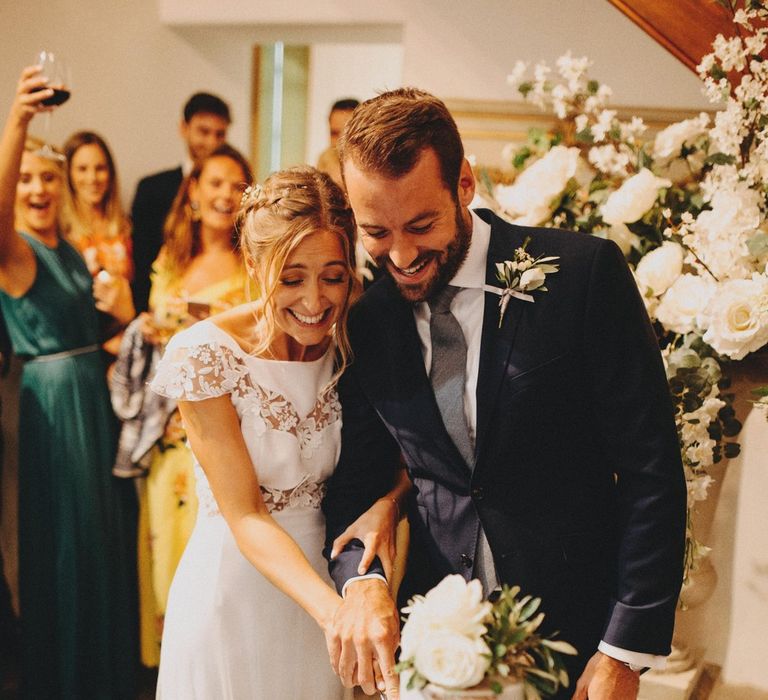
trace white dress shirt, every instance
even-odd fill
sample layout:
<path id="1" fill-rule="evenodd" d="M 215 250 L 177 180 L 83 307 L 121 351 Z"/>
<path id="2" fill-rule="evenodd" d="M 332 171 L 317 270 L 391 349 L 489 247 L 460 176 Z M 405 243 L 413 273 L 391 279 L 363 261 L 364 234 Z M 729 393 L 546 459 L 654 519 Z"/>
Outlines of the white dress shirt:
<path id="1" fill-rule="evenodd" d="M 449 284 L 461 288 L 452 301 L 450 309 L 464 333 L 467 349 L 466 380 L 464 390 L 464 409 L 471 438 L 474 444 L 477 424 L 477 386 L 485 299 L 484 291 L 491 226 L 471 210 L 473 228 L 470 245 L 466 259 Z M 598 649 L 607 655 L 634 666 L 661 669 L 666 665 L 666 657 L 625 650 L 600 641 Z M 427 375 L 430 371 L 432 355 L 430 328 L 431 313 L 427 301 L 414 304 L 414 315 Z M 382 578 L 377 574 L 370 574 L 359 578 Z M 354 578 L 348 580 L 343 589 L 352 581 L 360 579 Z"/>

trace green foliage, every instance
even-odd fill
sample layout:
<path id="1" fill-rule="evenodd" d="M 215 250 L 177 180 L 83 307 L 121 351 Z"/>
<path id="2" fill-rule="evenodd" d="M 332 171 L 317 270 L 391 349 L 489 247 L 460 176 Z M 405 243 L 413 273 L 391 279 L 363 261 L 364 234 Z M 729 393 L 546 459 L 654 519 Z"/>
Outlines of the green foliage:
<path id="1" fill-rule="evenodd" d="M 750 255 L 754 256 L 755 258 L 759 258 L 768 254 L 768 235 L 764 232 L 759 232 L 748 241 L 747 244 Z"/>
<path id="2" fill-rule="evenodd" d="M 492 653 L 491 666 L 500 677 L 518 678 L 526 683 L 532 696 L 534 692 L 543 698 L 552 695 L 561 687 L 568 687 L 569 681 L 563 656 L 574 655 L 578 652 L 567 642 L 541 636 L 539 630 L 545 615 L 539 611 L 541 599 L 528 596 L 519 598 L 520 588 L 504 585 L 493 607 L 485 638 Z M 497 684 L 495 692 L 501 692 L 501 685 Z"/>
<path id="3" fill-rule="evenodd" d="M 705 164 L 724 165 L 730 165 L 735 164 L 736 160 L 735 156 L 719 152 L 708 155 L 705 160 Z"/>

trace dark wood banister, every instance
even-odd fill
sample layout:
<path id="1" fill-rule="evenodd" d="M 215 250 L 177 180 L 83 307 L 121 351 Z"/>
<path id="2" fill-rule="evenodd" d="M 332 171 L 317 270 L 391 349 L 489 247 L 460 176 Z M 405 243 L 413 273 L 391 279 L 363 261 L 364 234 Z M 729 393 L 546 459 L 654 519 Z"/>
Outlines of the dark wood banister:
<path id="1" fill-rule="evenodd" d="M 728 36 L 734 36 L 734 27 L 730 13 L 715 0 L 607 0 L 694 72 L 702 57 L 711 51 L 711 44 L 718 33 Z"/>

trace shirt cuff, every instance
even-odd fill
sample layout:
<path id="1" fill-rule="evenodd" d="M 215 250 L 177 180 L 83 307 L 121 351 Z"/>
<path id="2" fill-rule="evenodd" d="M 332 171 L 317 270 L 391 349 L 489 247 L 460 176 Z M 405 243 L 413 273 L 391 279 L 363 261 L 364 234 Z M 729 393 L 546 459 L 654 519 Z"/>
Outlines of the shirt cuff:
<path id="1" fill-rule="evenodd" d="M 631 651 L 616 647 L 605 642 L 601 641 L 598 646 L 598 650 L 607 655 L 620 661 L 629 663 L 635 666 L 657 670 L 663 670 L 666 666 L 666 656 L 656 655 Z"/>
<path id="2" fill-rule="evenodd" d="M 343 586 L 341 593 L 342 598 L 344 599 L 347 588 L 350 583 L 357 581 L 368 579 L 378 579 L 382 581 L 387 585 L 387 580 L 382 575 L 375 573 L 368 574 L 362 575 L 348 579 Z"/>

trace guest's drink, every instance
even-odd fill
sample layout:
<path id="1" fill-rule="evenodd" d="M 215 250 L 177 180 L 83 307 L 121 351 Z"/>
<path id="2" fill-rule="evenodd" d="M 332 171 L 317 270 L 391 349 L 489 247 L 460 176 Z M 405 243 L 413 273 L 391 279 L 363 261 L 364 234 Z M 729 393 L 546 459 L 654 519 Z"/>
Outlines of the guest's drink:
<path id="1" fill-rule="evenodd" d="M 48 106 L 57 106 L 62 104 L 70 98 L 71 94 L 69 89 L 52 87 L 54 94 L 47 98 L 42 100 L 42 104 Z M 32 90 L 33 93 L 41 90 L 48 89 L 45 87 L 39 87 Z"/>

